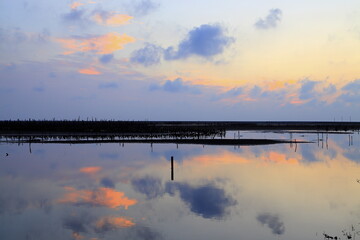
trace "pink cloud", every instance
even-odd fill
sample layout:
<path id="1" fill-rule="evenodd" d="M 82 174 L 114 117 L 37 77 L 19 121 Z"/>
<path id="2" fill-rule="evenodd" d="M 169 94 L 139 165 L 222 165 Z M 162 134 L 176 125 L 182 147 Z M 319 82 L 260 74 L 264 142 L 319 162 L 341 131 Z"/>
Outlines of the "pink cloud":
<path id="1" fill-rule="evenodd" d="M 63 45 L 64 48 L 68 50 L 62 53 L 66 55 L 71 54 L 78 52 L 93 52 L 97 54 L 109 54 L 114 52 L 123 48 L 125 44 L 131 43 L 136 41 L 136 39 L 132 37 L 125 34 L 121 34 L 114 32 L 103 35 L 94 37 L 77 39 L 79 38 L 67 39 L 63 38 L 56 39 L 56 41 Z"/>
<path id="2" fill-rule="evenodd" d="M 113 229 L 120 228 L 125 228 L 134 226 L 135 224 L 134 222 L 126 218 L 122 217 L 104 217 L 97 221 L 95 225 L 98 230 L 100 230 L 104 228 L 109 228 Z"/>
<path id="3" fill-rule="evenodd" d="M 127 24 L 129 20 L 133 19 L 133 17 L 128 15 L 111 13 L 107 14 L 96 13 L 93 17 L 93 18 L 98 24 L 107 25 L 120 25 Z"/>
<path id="4" fill-rule="evenodd" d="M 102 168 L 103 167 L 95 166 L 91 166 L 89 167 L 85 167 L 80 169 L 79 171 L 83 173 L 92 174 L 99 172 Z"/>
<path id="5" fill-rule="evenodd" d="M 80 6 L 84 5 L 84 3 L 76 2 L 74 2 L 70 5 L 71 9 L 75 9 L 79 7 Z"/>
<path id="6" fill-rule="evenodd" d="M 84 205 L 101 206 L 111 208 L 116 208 L 123 207 L 126 209 L 131 206 L 137 203 L 137 200 L 127 198 L 123 192 L 119 192 L 113 189 L 109 188 L 104 188 L 104 187 L 93 190 L 78 190 L 72 187 L 65 187 L 66 193 L 62 198 L 57 201 L 60 203 L 70 203 Z"/>
<path id="7" fill-rule="evenodd" d="M 102 73 L 100 72 L 94 68 L 93 67 L 89 67 L 91 68 L 81 69 L 77 71 L 82 74 L 93 75 L 99 75 Z"/>

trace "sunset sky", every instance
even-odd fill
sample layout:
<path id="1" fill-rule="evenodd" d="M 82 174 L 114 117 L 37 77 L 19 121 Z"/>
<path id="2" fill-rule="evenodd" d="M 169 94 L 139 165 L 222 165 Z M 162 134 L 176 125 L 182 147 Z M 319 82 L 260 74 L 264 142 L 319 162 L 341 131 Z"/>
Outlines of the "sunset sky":
<path id="1" fill-rule="evenodd" d="M 360 0 L 318 0 L 314 1 L 266 0 L 241 1 L 237 0 L 182 0 L 60 0 L 0 0 L 0 119 L 77 119 L 162 120 L 291 120 L 360 121 Z"/>

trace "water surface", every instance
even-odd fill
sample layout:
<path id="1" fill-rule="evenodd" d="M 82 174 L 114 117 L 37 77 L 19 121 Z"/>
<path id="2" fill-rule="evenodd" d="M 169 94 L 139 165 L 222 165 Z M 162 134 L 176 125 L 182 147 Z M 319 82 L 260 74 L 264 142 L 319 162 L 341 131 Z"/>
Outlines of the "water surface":
<path id="1" fill-rule="evenodd" d="M 0 239 L 175 239 L 324 239 L 324 233 L 330 236 L 360 238 L 360 174 L 360 134 L 273 133 L 263 132 L 228 132 L 227 138 L 266 138 L 307 140 L 314 142 L 301 144 L 281 144 L 258 146 L 214 146 L 163 144 L 85 144 L 78 145 L 62 144 L 17 144 L 1 143 L 0 151 Z M 175 162 L 175 180 L 170 180 L 170 159 L 173 155 Z"/>

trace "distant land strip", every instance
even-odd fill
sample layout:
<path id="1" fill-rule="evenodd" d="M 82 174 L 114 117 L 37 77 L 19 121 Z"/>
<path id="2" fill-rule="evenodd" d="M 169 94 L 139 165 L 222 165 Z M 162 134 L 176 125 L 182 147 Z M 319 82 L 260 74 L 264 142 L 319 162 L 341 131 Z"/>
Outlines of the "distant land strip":
<path id="1" fill-rule="evenodd" d="M 117 143 L 121 144 L 128 143 L 139 143 L 162 144 L 187 144 L 210 145 L 217 145 L 240 146 L 265 145 L 285 143 L 291 143 L 295 144 L 299 143 L 312 143 L 308 141 L 285 140 L 273 139 L 135 139 L 119 140 L 103 139 L 105 140 L 97 139 L 92 139 L 88 140 L 84 139 L 78 140 L 71 139 L 57 140 L 24 139 L 19 142 L 15 140 L 8 140 L 4 142 L 19 143 L 27 143 L 60 144 L 85 144 L 108 143 Z"/>
<path id="2" fill-rule="evenodd" d="M 83 133 L 102 134 L 106 133 L 127 134 L 173 134 L 208 135 L 219 134 L 225 131 L 234 130 L 288 130 L 311 131 L 360 131 L 360 122 L 339 122 L 309 121 L 125 121 L 103 120 L 94 121 L 76 120 L 42 120 L 8 120 L 6 121 L 0 121 L 0 134 L 29 134 L 40 133 L 44 134 L 61 133 Z"/>

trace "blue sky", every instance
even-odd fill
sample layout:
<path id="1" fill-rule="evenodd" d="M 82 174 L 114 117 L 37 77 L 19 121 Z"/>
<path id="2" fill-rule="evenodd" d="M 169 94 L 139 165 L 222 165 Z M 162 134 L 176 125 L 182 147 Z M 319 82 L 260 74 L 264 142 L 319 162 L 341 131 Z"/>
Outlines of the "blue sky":
<path id="1" fill-rule="evenodd" d="M 360 121 L 360 2 L 355 0 L 309 1 L 241 1 L 229 0 L 223 1 L 125 0 L 47 1 L 43 0 L 23 1 L 9 1 L 1 0 L 0 8 L 0 119 L 63 119 L 88 118 L 130 120 L 315 120 L 339 121 L 345 120 Z"/>

